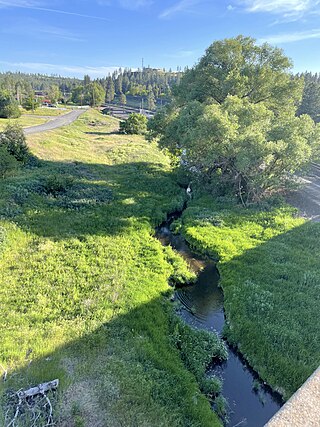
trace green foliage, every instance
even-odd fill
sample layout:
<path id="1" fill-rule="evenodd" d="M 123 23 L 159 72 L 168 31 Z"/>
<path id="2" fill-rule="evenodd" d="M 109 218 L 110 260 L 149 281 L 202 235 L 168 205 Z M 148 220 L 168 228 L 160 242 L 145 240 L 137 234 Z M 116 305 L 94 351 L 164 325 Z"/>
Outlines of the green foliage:
<path id="1" fill-rule="evenodd" d="M 276 192 L 280 192 L 295 184 L 294 173 L 302 169 L 319 153 L 320 141 L 320 127 L 316 127 L 310 118 L 304 115 L 296 117 L 296 104 L 300 99 L 302 91 L 302 79 L 292 77 L 288 72 L 291 64 L 281 51 L 266 44 L 257 46 L 254 39 L 239 36 L 233 39 L 227 39 L 213 43 L 199 63 L 185 74 L 176 90 L 175 101 L 181 107 L 157 114 L 150 124 L 149 138 L 160 137 L 160 145 L 179 158 L 183 167 L 211 191 L 221 195 L 225 194 L 236 195 L 243 205 L 253 202 L 258 202 Z"/>
<path id="2" fill-rule="evenodd" d="M 73 103 L 83 105 L 89 105 L 93 107 L 101 105 L 103 103 L 105 94 L 104 89 L 100 83 L 96 82 L 88 82 L 86 85 L 77 87 L 73 90 L 71 99 Z"/>
<path id="3" fill-rule="evenodd" d="M 121 92 L 120 97 L 119 99 L 121 104 L 126 105 L 127 101 L 126 95 L 122 93 Z"/>
<path id="4" fill-rule="evenodd" d="M 0 91 L 0 118 L 18 118 L 21 114 L 17 101 L 13 97 L 8 90 L 4 90 Z"/>
<path id="5" fill-rule="evenodd" d="M 221 395 L 220 395 L 216 397 L 214 401 L 214 409 L 218 416 L 222 419 L 223 419 L 226 417 L 227 413 L 228 404 L 225 398 Z"/>
<path id="6" fill-rule="evenodd" d="M 111 77 L 110 76 L 107 80 L 106 85 L 106 98 L 105 96 L 106 102 L 112 102 L 115 96 L 115 90 L 114 83 Z"/>
<path id="7" fill-rule="evenodd" d="M 297 115 L 308 114 L 316 123 L 320 122 L 320 86 L 319 82 L 310 80 L 306 80 L 305 82 L 303 95 L 301 103 L 297 111 Z"/>
<path id="8" fill-rule="evenodd" d="M 13 156 L 17 161 L 25 162 L 29 157 L 29 151 L 26 143 L 26 139 L 22 128 L 17 124 L 8 124 L 2 132 L 0 132 L 0 146 L 5 147 L 9 154 Z"/>
<path id="9" fill-rule="evenodd" d="M 136 113 L 132 113 L 127 120 L 120 122 L 120 127 L 119 132 L 122 134 L 134 134 L 141 135 L 146 134 L 147 130 L 147 119 L 144 115 Z"/>
<path id="10" fill-rule="evenodd" d="M 180 318 L 176 317 L 172 319 L 172 338 L 176 346 L 179 350 L 183 361 L 188 370 L 190 370 L 195 376 L 203 389 L 211 392 L 214 389 L 219 389 L 218 382 L 215 380 L 209 383 L 205 376 L 206 368 L 213 359 L 226 360 L 228 356 L 228 352 L 224 343 L 216 334 L 203 330 L 196 330 L 186 324 Z"/>
<path id="11" fill-rule="evenodd" d="M 302 97 L 303 81 L 297 77 L 293 78 L 289 73 L 292 63 L 283 53 L 281 49 L 273 47 L 266 43 L 258 45 L 253 38 L 241 36 L 234 38 L 217 41 L 210 45 L 205 54 L 196 66 L 186 72 L 175 92 L 176 99 L 182 104 L 195 100 L 208 103 L 222 103 L 229 95 L 236 96 L 242 99 L 247 98 L 255 104 L 262 102 L 270 109 L 280 111 L 294 105 Z"/>
<path id="12" fill-rule="evenodd" d="M 48 194 L 53 194 L 51 195 L 56 196 L 59 194 L 64 193 L 66 192 L 68 188 L 72 186 L 73 181 L 72 177 L 66 177 L 58 175 L 50 175 L 45 178 L 45 179 L 42 186 L 44 191 Z"/>
<path id="13" fill-rule="evenodd" d="M 0 145 L 0 176 L 3 178 L 10 174 L 18 167 L 18 163 L 16 159 L 7 151 L 6 147 Z"/>
<path id="14" fill-rule="evenodd" d="M 88 95 L 89 101 L 89 105 L 95 107 L 93 106 L 98 106 L 102 104 L 104 100 L 104 95 L 105 95 L 103 87 L 98 83 L 94 82 L 89 85 L 86 88 Z"/>
<path id="15" fill-rule="evenodd" d="M 320 281 L 319 268 L 319 258 L 317 248 L 320 230 L 319 223 L 305 223 L 304 219 L 296 217 L 294 209 L 286 206 L 263 209 L 253 208 L 247 209 L 231 204 L 213 202 L 208 196 L 192 201 L 183 218 L 183 226 L 182 231 L 191 245 L 201 252 L 219 260 L 218 266 L 224 293 L 227 322 L 225 333 L 229 342 L 239 349 L 254 369 L 259 373 L 260 377 L 286 398 L 290 397 L 318 366 L 320 361 L 319 330 L 315 320 L 318 316 L 319 308 L 318 289 Z"/>
<path id="16" fill-rule="evenodd" d="M 61 99 L 62 95 L 60 89 L 58 85 L 52 84 L 49 89 L 48 92 L 48 96 L 51 102 L 51 103 L 56 104 Z"/>
<path id="17" fill-rule="evenodd" d="M 148 105 L 148 109 L 151 110 L 155 110 L 156 106 L 155 102 L 155 98 L 153 93 L 151 90 L 148 94 L 147 101 Z"/>
<path id="18" fill-rule="evenodd" d="M 28 111 L 32 110 L 33 111 L 39 107 L 40 105 L 39 101 L 35 97 L 34 93 L 30 93 L 27 97 L 25 97 L 22 103 L 23 108 Z"/>
<path id="19" fill-rule="evenodd" d="M 165 219 L 167 213 L 183 207 L 184 194 L 175 182 L 168 158 L 153 145 L 134 135 L 127 136 L 116 134 L 118 120 L 102 116 L 96 111 L 88 111 L 70 126 L 27 138 L 33 154 L 39 156 L 39 165 L 19 170 L 17 174 L 0 181 L 0 203 L 1 225 L 5 230 L 5 242 L 0 259 L 0 324 L 0 363 L 8 372 L 7 382 L 0 382 L 0 390 L 26 388 L 52 378 L 60 378 L 59 399 L 54 408 L 57 424 L 112 425 L 134 426 L 138 425 L 216 427 L 219 422 L 191 372 L 186 369 L 171 338 L 173 309 L 168 299 L 171 292 L 167 282 L 172 275 L 187 276 L 187 265 L 173 253 L 164 249 L 154 236 L 154 227 Z M 43 191 L 43 183 L 51 181 L 55 182 L 72 176 L 72 186 L 62 185 L 54 197 L 51 192 Z M 92 203 L 82 203 L 81 209 L 69 209 L 73 202 L 89 198 Z M 90 123 L 95 120 L 101 122 L 99 129 L 104 135 L 93 133 Z M 3 420 L 0 406 L 0 425 Z"/>

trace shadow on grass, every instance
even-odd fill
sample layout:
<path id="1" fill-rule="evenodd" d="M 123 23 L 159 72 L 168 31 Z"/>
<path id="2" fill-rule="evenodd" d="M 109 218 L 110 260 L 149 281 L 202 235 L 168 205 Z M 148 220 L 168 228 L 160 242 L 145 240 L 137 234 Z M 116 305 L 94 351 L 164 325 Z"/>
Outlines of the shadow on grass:
<path id="1" fill-rule="evenodd" d="M 253 367 L 258 371 L 262 378 L 287 398 L 296 391 L 320 364 L 320 344 L 319 321 L 320 300 L 319 296 L 320 276 L 319 266 L 320 260 L 319 244 L 320 238 L 320 224 L 308 222 L 270 239 L 253 249 L 247 250 L 243 254 L 218 265 L 225 297 L 225 310 L 228 315 L 231 327 L 227 328 L 226 334 L 231 343 L 240 348 L 241 352 Z"/>
<path id="2" fill-rule="evenodd" d="M 183 192 L 174 181 L 172 172 L 163 170 L 163 165 L 155 163 L 141 162 L 134 162 L 115 165 L 53 162 L 38 161 L 38 167 L 30 169 L 22 175 L 8 181 L 6 205 L 0 211 L 3 217 L 13 218 L 18 225 L 40 236 L 58 239 L 87 235 L 115 235 L 120 234 L 128 228 L 153 227 L 162 222 L 166 217 L 167 213 L 182 207 L 185 196 Z"/>
<path id="3" fill-rule="evenodd" d="M 95 131 L 91 131 L 89 132 L 85 132 L 85 134 L 89 135 L 104 136 L 115 135 L 119 136 L 120 135 L 118 131 L 103 132 Z"/>
<path id="4" fill-rule="evenodd" d="M 32 360 L 32 342 L 26 357 L 26 367 L 14 372 L 9 372 L 5 388 L 16 390 L 58 378 L 60 382 L 58 394 L 55 398 L 55 421 L 59 427 L 73 427 L 81 425 L 88 427 L 107 426 L 120 427 L 143 426 L 186 426 L 197 425 L 205 427 L 219 426 L 218 421 L 205 397 L 200 394 L 194 376 L 184 368 L 177 349 L 175 349 L 171 336 L 173 327 L 170 323 L 171 310 L 168 300 L 169 292 L 145 304 L 119 311 L 115 301 L 108 309 L 113 311 L 112 319 L 108 322 L 42 357 Z M 45 331 L 50 325 L 43 325 Z"/>

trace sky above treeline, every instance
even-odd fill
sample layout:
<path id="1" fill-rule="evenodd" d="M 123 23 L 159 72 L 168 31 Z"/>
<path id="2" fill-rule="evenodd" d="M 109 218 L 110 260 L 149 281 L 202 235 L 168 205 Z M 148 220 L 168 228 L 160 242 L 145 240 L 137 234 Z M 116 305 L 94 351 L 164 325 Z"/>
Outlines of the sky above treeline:
<path id="1" fill-rule="evenodd" d="M 94 78 L 104 76 L 120 67 L 141 68 L 143 57 L 145 66 L 175 70 L 179 67 L 192 66 L 203 55 L 205 50 L 214 40 L 232 37 L 242 34 L 254 37 L 260 43 L 265 41 L 282 48 L 293 61 L 295 72 L 309 71 L 320 72 L 320 0 L 139 0 L 0 0 L 0 71 L 19 71 L 82 77 L 85 73 Z"/>

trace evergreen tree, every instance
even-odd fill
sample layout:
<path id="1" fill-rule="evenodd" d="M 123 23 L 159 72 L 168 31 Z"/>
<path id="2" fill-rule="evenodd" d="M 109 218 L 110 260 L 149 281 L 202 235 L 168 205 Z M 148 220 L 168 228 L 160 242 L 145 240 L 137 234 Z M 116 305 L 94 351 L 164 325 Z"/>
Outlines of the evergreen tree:
<path id="1" fill-rule="evenodd" d="M 126 95 L 122 93 L 120 95 L 120 103 L 124 105 L 126 105 L 127 102 Z"/>
<path id="2" fill-rule="evenodd" d="M 155 110 L 156 106 L 155 99 L 154 95 L 152 91 L 151 90 L 148 94 L 147 101 L 149 111 L 150 110 Z"/>
<path id="3" fill-rule="evenodd" d="M 123 79 L 122 74 L 119 74 L 115 82 L 115 91 L 117 94 L 121 94 L 123 91 Z"/>
<path id="4" fill-rule="evenodd" d="M 105 97 L 106 102 L 111 102 L 114 100 L 115 94 L 115 90 L 114 83 L 111 77 L 109 76 L 107 80 L 106 95 L 106 99 Z"/>

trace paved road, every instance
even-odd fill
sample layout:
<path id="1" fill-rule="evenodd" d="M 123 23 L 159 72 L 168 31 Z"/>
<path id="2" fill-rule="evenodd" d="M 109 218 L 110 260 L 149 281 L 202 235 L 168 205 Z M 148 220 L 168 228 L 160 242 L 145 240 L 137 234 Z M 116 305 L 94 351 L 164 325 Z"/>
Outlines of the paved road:
<path id="1" fill-rule="evenodd" d="M 293 193 L 288 196 L 288 202 L 294 206 L 298 208 L 303 216 L 314 221 L 320 221 L 320 165 L 316 164 L 313 164 L 309 172 L 305 177 L 301 179 L 303 186 L 299 191 Z"/>
<path id="2" fill-rule="evenodd" d="M 48 122 L 43 124 L 26 128 L 24 130 L 25 135 L 28 135 L 37 133 L 44 132 L 64 126 L 68 125 L 75 121 L 80 115 L 86 111 L 85 109 L 79 109 L 77 110 L 73 110 L 69 113 L 59 116 L 57 116 Z"/>

